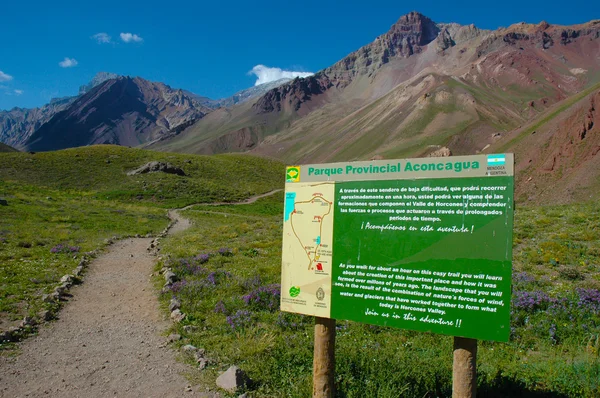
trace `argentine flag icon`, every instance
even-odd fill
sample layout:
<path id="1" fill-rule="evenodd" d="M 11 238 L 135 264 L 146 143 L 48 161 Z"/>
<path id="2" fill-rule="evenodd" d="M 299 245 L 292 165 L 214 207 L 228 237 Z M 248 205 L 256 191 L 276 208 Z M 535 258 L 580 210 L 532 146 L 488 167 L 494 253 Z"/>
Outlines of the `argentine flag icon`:
<path id="1" fill-rule="evenodd" d="M 496 154 L 492 155 L 487 155 L 487 160 L 488 166 L 500 166 L 505 165 L 506 162 L 506 158 L 504 154 Z"/>

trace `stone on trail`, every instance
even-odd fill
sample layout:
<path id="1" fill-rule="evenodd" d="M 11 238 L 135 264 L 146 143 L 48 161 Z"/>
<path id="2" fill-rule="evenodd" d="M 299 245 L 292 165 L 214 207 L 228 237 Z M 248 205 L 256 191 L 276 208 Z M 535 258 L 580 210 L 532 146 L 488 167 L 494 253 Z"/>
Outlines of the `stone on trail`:
<path id="1" fill-rule="evenodd" d="M 195 346 L 189 344 L 187 345 L 182 346 L 181 351 L 185 354 L 191 354 L 195 353 L 197 349 Z"/>
<path id="2" fill-rule="evenodd" d="M 178 277 L 177 276 L 174 272 L 170 271 L 166 271 L 168 272 L 165 272 L 164 277 L 167 284 L 172 284 L 178 281 Z"/>
<path id="3" fill-rule="evenodd" d="M 251 381 L 245 373 L 240 369 L 236 366 L 231 366 L 228 370 L 219 376 L 216 381 L 217 386 L 227 391 L 232 393 L 238 390 L 247 386 Z"/>
<path id="4" fill-rule="evenodd" d="M 175 297 L 170 300 L 169 309 L 171 312 L 177 309 L 180 309 L 181 305 L 180 301 L 176 298 Z"/>
<path id="5" fill-rule="evenodd" d="M 168 341 L 171 343 L 175 341 L 177 341 L 181 340 L 181 335 L 177 334 L 173 333 L 175 334 L 170 334 L 168 337 Z"/>
<path id="6" fill-rule="evenodd" d="M 198 369 L 201 370 L 205 369 L 208 365 L 209 361 L 207 359 L 203 358 L 202 358 L 197 361 L 198 365 Z"/>
<path id="7" fill-rule="evenodd" d="M 175 309 L 177 310 L 172 311 L 170 316 L 173 321 L 178 323 L 179 322 L 183 321 L 184 317 L 185 319 L 185 314 L 183 314 L 179 309 Z"/>

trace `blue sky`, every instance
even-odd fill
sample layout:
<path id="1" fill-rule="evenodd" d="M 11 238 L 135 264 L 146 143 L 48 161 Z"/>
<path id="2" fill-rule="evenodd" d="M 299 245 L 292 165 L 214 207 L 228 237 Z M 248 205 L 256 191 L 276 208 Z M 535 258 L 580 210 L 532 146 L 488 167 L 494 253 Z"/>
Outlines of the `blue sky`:
<path id="1" fill-rule="evenodd" d="M 568 25 L 600 18 L 600 2 L 575 0 L 566 3 L 553 1 L 503 2 L 457 1 L 453 2 L 433 0 L 422 4 L 384 0 L 373 2 L 347 0 L 337 3 L 308 0 L 301 2 L 253 2 L 232 0 L 225 2 L 112 1 L 94 2 L 80 1 L 32 1 L 27 2 L 9 1 L 0 4 L 0 109 L 41 106 L 53 97 L 73 95 L 99 71 L 106 71 L 164 82 L 175 88 L 182 88 L 213 98 L 221 98 L 255 84 L 257 77 L 248 73 L 258 64 L 292 71 L 315 72 L 328 66 L 385 32 L 401 16 L 413 10 L 418 11 L 437 22 L 473 23 L 481 28 L 492 29 L 523 21 L 537 23 L 543 20 L 556 24 Z M 93 36 L 101 33 L 110 36 L 110 41 L 104 36 Z"/>

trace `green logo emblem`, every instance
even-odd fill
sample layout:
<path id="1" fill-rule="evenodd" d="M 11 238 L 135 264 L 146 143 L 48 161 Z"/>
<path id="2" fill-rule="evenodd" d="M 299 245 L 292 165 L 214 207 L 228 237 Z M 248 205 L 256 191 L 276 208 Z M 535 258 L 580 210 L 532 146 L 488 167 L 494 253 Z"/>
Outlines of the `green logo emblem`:
<path id="1" fill-rule="evenodd" d="M 300 166 L 290 166 L 292 167 L 287 167 L 286 172 L 286 182 L 299 182 L 300 180 Z"/>
<path id="2" fill-rule="evenodd" d="M 293 286 L 289 289 L 289 293 L 291 297 L 297 297 L 300 293 L 300 287 L 294 286 Z"/>

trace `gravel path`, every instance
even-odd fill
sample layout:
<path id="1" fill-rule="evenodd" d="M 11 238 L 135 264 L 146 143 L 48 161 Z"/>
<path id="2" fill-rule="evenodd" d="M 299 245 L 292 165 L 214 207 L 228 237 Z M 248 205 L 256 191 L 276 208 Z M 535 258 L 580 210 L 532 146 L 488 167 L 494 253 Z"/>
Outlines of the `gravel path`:
<path id="1" fill-rule="evenodd" d="M 164 345 L 166 338 L 160 335 L 169 325 L 162 315 L 150 280 L 155 258 L 146 252 L 151 239 L 126 239 L 111 246 L 109 251 L 90 264 L 84 284 L 71 290 L 73 297 L 60 313 L 60 319 L 41 329 L 38 335 L 21 344 L 22 353 L 14 358 L 0 357 L 0 396 L 13 397 L 129 397 L 157 397 L 206 396 L 189 390 L 187 382 L 181 374 L 186 366 L 175 361 L 173 352 Z"/>
<path id="2" fill-rule="evenodd" d="M 73 296 L 59 315 L 58 320 L 41 327 L 38 335 L 20 344 L 21 353 L 14 357 L 0 356 L 0 397 L 216 397 L 218 393 L 206 392 L 202 386 L 191 388 L 182 374 L 189 368 L 175 360 L 175 353 L 165 345 L 166 339 L 162 334 L 171 324 L 163 316 L 150 279 L 156 260 L 147 250 L 152 238 L 124 239 L 110 246 L 109 251 L 90 263 L 83 284 L 72 288 L 70 292 Z M 169 212 L 169 217 L 176 221 L 168 234 L 181 232 L 190 226 L 190 222 L 174 210 Z M 238 203 L 247 204 L 281 190 L 276 190 Z"/>

